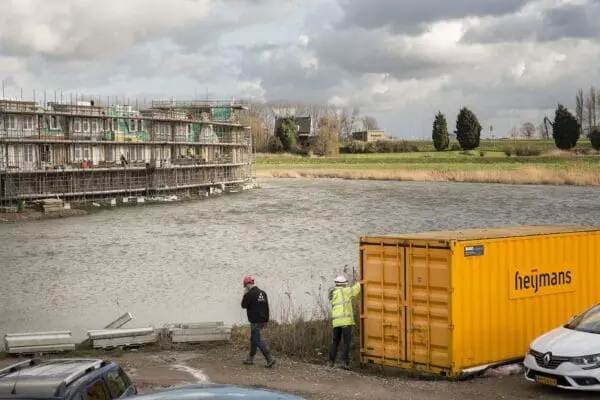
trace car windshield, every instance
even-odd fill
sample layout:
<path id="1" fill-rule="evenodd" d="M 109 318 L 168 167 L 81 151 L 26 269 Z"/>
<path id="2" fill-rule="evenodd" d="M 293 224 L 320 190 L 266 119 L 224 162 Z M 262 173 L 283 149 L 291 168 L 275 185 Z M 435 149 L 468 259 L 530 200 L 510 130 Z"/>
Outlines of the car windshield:
<path id="1" fill-rule="evenodd" d="M 564 326 L 565 328 L 572 329 L 578 331 L 592 333 L 596 334 L 600 334 L 600 304 L 589 309 L 576 317 Z"/>

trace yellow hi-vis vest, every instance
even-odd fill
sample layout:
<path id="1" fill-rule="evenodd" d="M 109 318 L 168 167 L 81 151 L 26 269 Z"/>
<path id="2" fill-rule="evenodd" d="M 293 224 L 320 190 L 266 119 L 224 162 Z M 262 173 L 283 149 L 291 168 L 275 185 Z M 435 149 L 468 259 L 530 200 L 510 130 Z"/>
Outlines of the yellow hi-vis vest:
<path id="1" fill-rule="evenodd" d="M 361 290 L 360 282 L 350 287 L 336 287 L 333 289 L 330 302 L 332 315 L 332 321 L 333 327 L 351 326 L 354 325 L 352 299 L 358 296 Z"/>

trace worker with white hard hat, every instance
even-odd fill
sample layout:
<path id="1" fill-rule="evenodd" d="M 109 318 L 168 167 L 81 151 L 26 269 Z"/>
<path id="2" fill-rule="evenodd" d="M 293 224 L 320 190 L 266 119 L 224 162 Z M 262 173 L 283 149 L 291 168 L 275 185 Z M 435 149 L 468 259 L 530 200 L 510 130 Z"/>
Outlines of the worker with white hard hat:
<path id="1" fill-rule="evenodd" d="M 335 277 L 335 287 L 330 290 L 329 295 L 329 299 L 331 308 L 333 331 L 333 337 L 329 356 L 330 366 L 334 367 L 340 342 L 343 338 L 344 343 L 343 350 L 343 368 L 349 369 L 349 353 L 350 345 L 354 323 L 352 299 L 357 297 L 361 290 L 360 282 L 350 286 L 346 277 L 342 276 Z"/>

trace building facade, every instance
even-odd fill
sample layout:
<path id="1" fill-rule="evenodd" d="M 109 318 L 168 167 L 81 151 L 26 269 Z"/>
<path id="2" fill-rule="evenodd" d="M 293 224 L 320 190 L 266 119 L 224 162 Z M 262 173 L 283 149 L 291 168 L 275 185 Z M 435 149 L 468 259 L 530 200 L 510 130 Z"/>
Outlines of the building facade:
<path id="1" fill-rule="evenodd" d="M 36 102 L 10 99 L 0 99 L 0 205 L 11 205 L 20 200 L 31 200 L 53 197 L 75 200 L 92 199 L 118 195 L 132 196 L 184 193 L 199 194 L 213 187 L 231 187 L 243 185 L 252 180 L 252 145 L 249 127 L 240 123 L 248 103 L 220 101 L 153 101 L 150 108 L 139 110 L 131 106 L 98 104 L 93 101 L 68 103 L 50 102 L 41 105 Z"/>
<path id="2" fill-rule="evenodd" d="M 352 133 L 353 140 L 369 142 L 381 140 L 386 140 L 385 136 L 385 132 L 381 130 L 366 130 L 362 131 L 357 131 Z"/>

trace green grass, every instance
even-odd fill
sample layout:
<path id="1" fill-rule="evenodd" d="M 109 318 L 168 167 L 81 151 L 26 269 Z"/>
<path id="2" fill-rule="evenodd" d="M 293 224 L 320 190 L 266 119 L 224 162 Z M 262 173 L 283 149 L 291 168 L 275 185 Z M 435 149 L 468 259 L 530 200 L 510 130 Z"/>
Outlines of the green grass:
<path id="1" fill-rule="evenodd" d="M 507 157 L 504 153 L 497 151 L 487 151 L 482 158 L 478 150 L 467 153 L 468 155 L 458 151 L 435 152 L 393 153 L 358 154 L 342 154 L 330 157 L 291 157 L 287 155 L 279 155 L 257 156 L 255 162 L 256 168 L 265 170 L 272 169 L 282 170 L 289 169 L 404 169 L 413 170 L 432 169 L 455 170 L 510 170 L 517 169 L 527 166 L 538 166 L 550 169 L 573 168 L 587 168 L 600 169 L 600 159 L 599 155 L 579 156 L 543 156 Z"/>
<path id="2" fill-rule="evenodd" d="M 531 140 L 522 140 L 509 139 L 505 140 L 481 140 L 479 148 L 474 151 L 481 151 L 502 152 L 505 146 L 529 146 L 538 148 L 543 151 L 548 151 L 556 149 L 555 143 L 552 139 L 548 140 L 533 139 Z M 409 141 L 409 143 L 416 145 L 421 152 L 431 152 L 435 151 L 432 141 L 420 140 L 422 141 Z M 576 148 L 591 148 L 591 142 L 586 138 L 581 138 L 578 142 Z M 458 141 L 450 141 L 450 149 L 453 144 L 458 144 Z"/>

